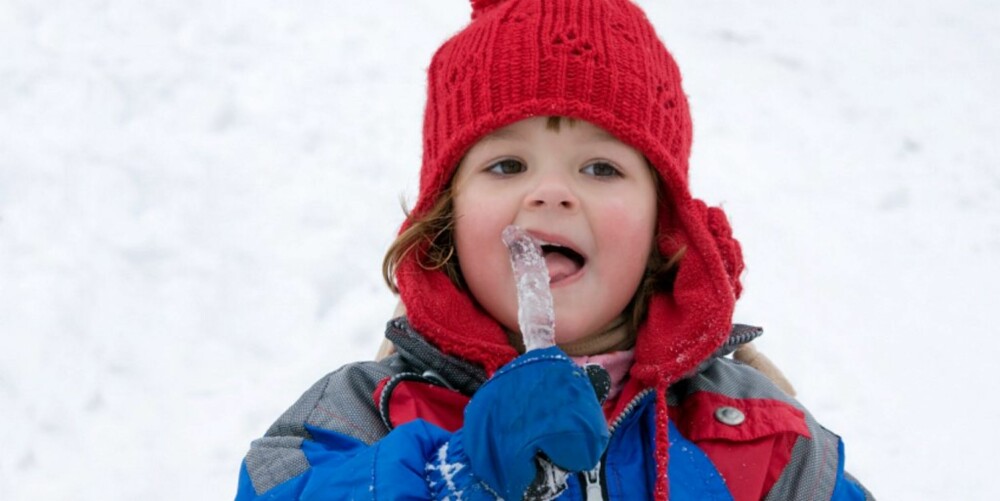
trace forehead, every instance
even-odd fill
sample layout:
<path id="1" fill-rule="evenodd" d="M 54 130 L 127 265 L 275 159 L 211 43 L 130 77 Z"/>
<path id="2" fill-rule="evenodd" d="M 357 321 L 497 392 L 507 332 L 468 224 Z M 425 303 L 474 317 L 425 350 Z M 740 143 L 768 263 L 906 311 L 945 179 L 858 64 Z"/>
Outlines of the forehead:
<path id="1" fill-rule="evenodd" d="M 495 130 L 483 137 L 479 142 L 484 142 L 494 140 L 527 140 L 539 132 L 548 131 L 559 133 L 563 131 L 571 131 L 574 136 L 593 141 L 601 141 L 622 142 L 602 128 L 583 120 L 560 116 L 551 116 L 549 117 L 533 117 L 521 120 Z"/>

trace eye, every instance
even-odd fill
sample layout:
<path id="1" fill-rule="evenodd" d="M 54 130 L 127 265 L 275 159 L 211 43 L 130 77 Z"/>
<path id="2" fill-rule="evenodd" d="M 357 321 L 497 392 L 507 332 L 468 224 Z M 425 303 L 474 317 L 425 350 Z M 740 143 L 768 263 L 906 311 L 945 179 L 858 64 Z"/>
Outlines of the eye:
<path id="1" fill-rule="evenodd" d="M 621 176 L 621 172 L 616 167 L 609 163 L 599 161 L 586 165 L 580 172 L 597 177 L 610 177 Z"/>
<path id="2" fill-rule="evenodd" d="M 492 173 L 502 175 L 510 175 L 519 173 L 525 171 L 526 167 L 523 162 L 515 159 L 503 159 L 489 165 L 486 170 Z"/>

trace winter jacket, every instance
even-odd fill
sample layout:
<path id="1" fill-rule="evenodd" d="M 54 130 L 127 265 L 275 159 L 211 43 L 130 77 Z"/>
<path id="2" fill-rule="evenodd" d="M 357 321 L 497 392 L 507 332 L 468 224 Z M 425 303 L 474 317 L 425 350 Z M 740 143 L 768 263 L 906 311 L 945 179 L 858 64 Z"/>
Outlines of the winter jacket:
<path id="1" fill-rule="evenodd" d="M 658 435 L 657 402 L 666 401 L 668 447 L 666 476 L 670 500 L 871 500 L 871 495 L 844 470 L 844 450 L 840 438 L 819 425 L 806 410 L 755 369 L 725 357 L 739 346 L 760 335 L 761 329 L 736 325 L 726 343 L 692 373 L 669 386 L 665 400 L 656 398 L 656 388 L 637 387 L 625 392 L 608 417 L 612 438 L 597 468 L 571 477 L 559 499 L 652 499 L 659 482 L 655 444 Z M 481 367 L 439 351 L 400 317 L 389 322 L 386 337 L 396 345 L 397 353 L 379 362 L 361 362 L 348 365 L 321 379 L 272 425 L 264 437 L 254 441 L 241 467 L 237 500 L 388 499 L 433 499 L 426 475 L 396 474 L 401 470 L 422 472 L 451 433 L 461 428 L 464 405 L 489 376 Z"/>

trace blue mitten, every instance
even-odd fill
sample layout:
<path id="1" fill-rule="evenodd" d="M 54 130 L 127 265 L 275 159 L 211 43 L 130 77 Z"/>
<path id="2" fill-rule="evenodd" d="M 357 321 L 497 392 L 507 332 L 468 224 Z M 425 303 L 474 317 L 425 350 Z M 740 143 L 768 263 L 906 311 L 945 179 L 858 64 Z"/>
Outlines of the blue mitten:
<path id="1" fill-rule="evenodd" d="M 532 490 L 551 491 L 547 487 L 531 485 L 552 476 L 552 468 L 540 468 L 548 463 L 568 472 L 586 471 L 596 466 L 606 447 L 609 437 L 607 425 L 595 392 L 585 371 L 577 366 L 557 347 L 527 352 L 503 367 L 477 391 L 465 409 L 464 427 L 454 435 L 427 467 L 433 483 L 432 489 L 443 495 L 456 488 L 469 487 L 473 477 L 487 486 L 495 494 L 509 500 L 522 499 L 530 486 Z"/>

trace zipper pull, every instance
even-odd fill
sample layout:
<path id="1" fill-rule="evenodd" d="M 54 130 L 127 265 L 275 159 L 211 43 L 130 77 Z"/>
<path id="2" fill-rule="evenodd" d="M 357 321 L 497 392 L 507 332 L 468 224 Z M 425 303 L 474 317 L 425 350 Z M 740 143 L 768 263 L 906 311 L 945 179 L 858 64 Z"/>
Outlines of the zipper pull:
<path id="1" fill-rule="evenodd" d="M 594 469 L 582 473 L 584 484 L 585 501 L 604 501 L 600 480 L 600 474 L 601 464 L 599 461 Z"/>

